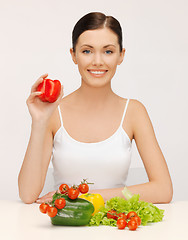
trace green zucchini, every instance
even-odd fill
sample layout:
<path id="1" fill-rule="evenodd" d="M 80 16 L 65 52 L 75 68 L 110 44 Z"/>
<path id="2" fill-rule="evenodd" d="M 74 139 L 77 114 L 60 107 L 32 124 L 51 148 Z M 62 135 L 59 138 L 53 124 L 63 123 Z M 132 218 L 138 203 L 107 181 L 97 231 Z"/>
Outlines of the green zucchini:
<path id="1" fill-rule="evenodd" d="M 58 212 L 56 216 L 52 218 L 51 219 L 51 223 L 54 225 L 75 226 L 81 226 L 86 225 L 88 224 L 93 212 L 94 212 L 94 207 L 92 203 L 87 200 L 79 198 L 73 200 L 68 197 L 68 196 L 60 194 L 56 193 L 53 197 L 53 201 L 54 203 L 56 199 L 60 197 L 60 195 L 66 200 L 66 206 L 62 209 L 58 209 Z"/>

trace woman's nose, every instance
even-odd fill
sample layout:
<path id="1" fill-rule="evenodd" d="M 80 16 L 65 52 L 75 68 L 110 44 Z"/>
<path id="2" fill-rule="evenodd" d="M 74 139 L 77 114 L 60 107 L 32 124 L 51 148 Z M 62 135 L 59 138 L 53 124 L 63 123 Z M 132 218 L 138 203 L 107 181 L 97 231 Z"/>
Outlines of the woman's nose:
<path id="1" fill-rule="evenodd" d="M 95 53 L 93 56 L 93 63 L 91 63 L 95 66 L 100 66 L 104 64 L 103 59 L 100 53 Z"/>

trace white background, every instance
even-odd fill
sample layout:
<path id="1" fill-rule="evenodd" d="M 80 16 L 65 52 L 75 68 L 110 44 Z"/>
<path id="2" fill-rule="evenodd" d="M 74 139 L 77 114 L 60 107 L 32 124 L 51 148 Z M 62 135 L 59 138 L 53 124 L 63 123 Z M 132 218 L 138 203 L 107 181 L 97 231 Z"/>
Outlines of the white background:
<path id="1" fill-rule="evenodd" d="M 38 77 L 47 72 L 52 79 L 59 79 L 65 87 L 65 96 L 80 86 L 80 77 L 76 66 L 72 62 L 69 51 L 71 44 L 71 36 L 73 27 L 80 17 L 91 11 L 100 11 L 117 18 L 123 27 L 124 46 L 126 51 L 124 62 L 120 65 L 112 83 L 113 89 L 119 96 L 137 99 L 145 105 L 152 121 L 159 143 L 164 154 L 172 177 L 174 188 L 174 200 L 188 200 L 188 191 L 186 186 L 188 181 L 188 163 L 187 132 L 188 115 L 187 110 L 188 106 L 187 88 L 188 33 L 187 29 L 188 17 L 188 2 L 184 0 L 106 0 L 84 1 L 42 0 L 0 0 L 0 72 L 1 76 L 0 105 L 1 116 L 0 121 L 0 199 L 18 199 L 17 179 L 29 139 L 31 120 L 26 104 L 26 100 L 30 92 L 31 86 Z M 143 168 L 142 162 L 134 145 L 131 168 Z"/>

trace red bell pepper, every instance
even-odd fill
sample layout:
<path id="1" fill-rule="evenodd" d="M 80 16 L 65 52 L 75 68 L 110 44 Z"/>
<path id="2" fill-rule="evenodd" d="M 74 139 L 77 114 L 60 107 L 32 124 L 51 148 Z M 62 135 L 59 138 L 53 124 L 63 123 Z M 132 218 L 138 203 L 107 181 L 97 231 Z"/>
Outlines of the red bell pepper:
<path id="1" fill-rule="evenodd" d="M 52 103 L 56 101 L 59 96 L 61 89 L 61 84 L 59 80 L 44 79 L 43 82 L 38 85 L 37 90 L 38 91 L 42 92 L 42 94 L 38 97 L 44 102 L 48 102 Z"/>

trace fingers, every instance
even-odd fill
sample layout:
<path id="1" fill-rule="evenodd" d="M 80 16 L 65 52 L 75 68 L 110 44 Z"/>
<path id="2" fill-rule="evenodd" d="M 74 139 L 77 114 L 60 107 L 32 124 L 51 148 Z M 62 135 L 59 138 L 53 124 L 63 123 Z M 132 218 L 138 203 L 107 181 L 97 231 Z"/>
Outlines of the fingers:
<path id="1" fill-rule="evenodd" d="M 47 203 L 52 201 L 52 197 L 47 197 L 45 198 L 40 198 L 36 200 L 36 203 L 40 204 L 43 203 Z"/>
<path id="2" fill-rule="evenodd" d="M 40 78 L 46 78 L 48 75 L 48 73 L 46 73 L 42 75 L 41 74 Z"/>
<path id="3" fill-rule="evenodd" d="M 35 92 L 36 91 L 38 86 L 48 75 L 47 73 L 42 75 L 41 75 L 33 85 L 31 89 L 31 93 Z"/>
<path id="4" fill-rule="evenodd" d="M 39 198 L 34 202 L 39 203 L 48 202 L 52 201 L 52 198 L 56 191 L 51 191 L 53 192 L 50 192 L 40 198 Z"/>
<path id="5" fill-rule="evenodd" d="M 41 198 L 43 199 L 40 198 L 35 201 L 35 202 L 40 204 L 43 203 L 47 203 L 52 201 L 52 197 L 50 198 Z"/>
<path id="6" fill-rule="evenodd" d="M 36 92 L 31 93 L 26 102 L 27 104 L 33 102 L 35 98 L 42 94 L 42 93 L 38 91 Z"/>

